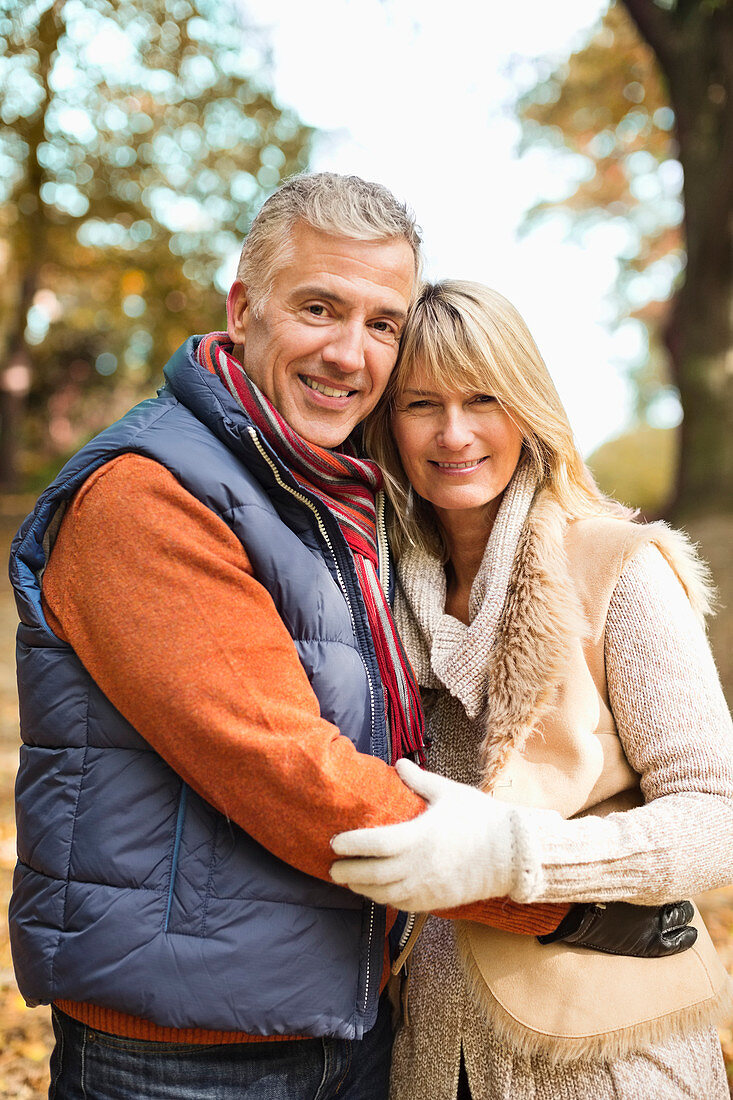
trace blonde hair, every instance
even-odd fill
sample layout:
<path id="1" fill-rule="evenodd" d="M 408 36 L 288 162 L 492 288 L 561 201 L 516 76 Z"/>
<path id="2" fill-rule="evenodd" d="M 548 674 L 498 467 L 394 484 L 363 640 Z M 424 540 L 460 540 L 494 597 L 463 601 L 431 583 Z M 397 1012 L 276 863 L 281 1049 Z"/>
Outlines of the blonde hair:
<path id="1" fill-rule="evenodd" d="M 362 241 L 374 241 L 404 239 L 412 248 L 417 286 L 421 265 L 421 236 L 412 211 L 398 201 L 386 187 L 357 177 L 324 172 L 297 175 L 290 178 L 265 202 L 254 220 L 242 248 L 236 277 L 246 285 L 255 313 L 259 315 L 269 295 L 278 269 L 293 257 L 292 231 L 298 221 L 325 233 Z"/>
<path id="2" fill-rule="evenodd" d="M 521 315 L 503 295 L 478 283 L 450 279 L 434 285 L 424 284 L 410 312 L 403 332 L 398 360 L 380 404 L 365 422 L 364 441 L 367 450 L 384 471 L 386 490 L 391 503 L 391 538 L 398 557 L 411 544 L 446 559 L 446 547 L 430 505 L 410 489 L 390 426 L 395 405 L 415 369 L 419 368 L 428 389 L 476 391 L 494 396 L 523 433 L 523 451 L 536 473 L 539 486 L 548 488 L 570 515 L 577 517 L 604 514 L 630 516 L 630 511 L 602 494 L 578 451 L 566 413 L 540 353 Z"/>

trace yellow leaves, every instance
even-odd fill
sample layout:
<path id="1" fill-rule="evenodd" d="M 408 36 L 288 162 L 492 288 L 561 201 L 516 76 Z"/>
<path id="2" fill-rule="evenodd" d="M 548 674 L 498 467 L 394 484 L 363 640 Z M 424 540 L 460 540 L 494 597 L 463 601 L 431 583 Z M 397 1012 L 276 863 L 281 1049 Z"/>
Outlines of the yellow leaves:
<path id="1" fill-rule="evenodd" d="M 48 1009 L 28 1010 L 20 995 L 5 988 L 0 994 L 0 1097 L 11 1097 L 15 1100 L 42 1100 L 47 1094 L 49 1078 L 48 1061 L 53 1042 Z"/>
<path id="2" fill-rule="evenodd" d="M 120 283 L 120 287 L 121 291 L 124 296 L 133 295 L 143 295 L 146 285 L 146 278 L 143 271 L 136 269 L 128 269 L 122 276 Z"/>
<path id="3" fill-rule="evenodd" d="M 0 840 L 0 869 L 5 870 L 13 870 L 16 860 L 16 850 L 15 841 L 13 837 Z"/>
<path id="4" fill-rule="evenodd" d="M 22 1057 L 34 1062 L 42 1062 L 48 1055 L 48 1051 L 46 1045 L 38 1041 L 34 1042 L 22 1042 L 17 1044 L 16 1049 L 17 1053 Z"/>
<path id="5" fill-rule="evenodd" d="M 616 2 L 610 6 L 599 29 L 586 46 L 572 55 L 565 64 L 526 96 L 521 115 L 545 127 L 557 127 L 562 133 L 565 144 L 574 151 L 579 151 L 599 162 L 605 158 L 595 155 L 587 131 L 615 133 L 623 154 L 637 146 L 649 149 L 658 158 L 669 154 L 671 138 L 667 130 L 656 125 L 653 115 L 660 108 L 669 106 L 653 52 L 641 39 L 622 5 Z M 637 116 L 645 121 L 633 124 L 634 135 L 629 134 L 628 120 Z M 637 133 L 641 143 L 632 140 Z"/>

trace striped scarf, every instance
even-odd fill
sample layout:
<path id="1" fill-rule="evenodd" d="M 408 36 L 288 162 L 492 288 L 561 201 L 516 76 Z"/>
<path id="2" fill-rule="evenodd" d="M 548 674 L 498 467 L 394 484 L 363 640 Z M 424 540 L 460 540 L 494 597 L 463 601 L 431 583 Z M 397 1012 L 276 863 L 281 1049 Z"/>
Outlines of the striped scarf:
<path id="1" fill-rule="evenodd" d="M 385 697 L 391 740 L 391 763 L 404 756 L 414 756 L 424 765 L 424 722 L 417 683 L 396 629 L 378 574 L 377 520 L 375 495 L 382 485 L 381 472 L 375 463 L 345 452 L 329 450 L 307 442 L 288 425 L 265 395 L 257 388 L 231 353 L 233 347 L 224 333 L 211 333 L 200 341 L 197 354 L 200 364 L 217 375 L 301 487 L 318 499 L 335 518 L 352 554 L 373 640 Z"/>

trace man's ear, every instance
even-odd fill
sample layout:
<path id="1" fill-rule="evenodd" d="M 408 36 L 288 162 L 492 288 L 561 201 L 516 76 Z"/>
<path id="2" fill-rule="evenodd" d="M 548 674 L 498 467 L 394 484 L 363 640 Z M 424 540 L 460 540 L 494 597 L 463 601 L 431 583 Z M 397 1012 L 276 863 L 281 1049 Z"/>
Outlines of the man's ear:
<path id="1" fill-rule="evenodd" d="M 227 300 L 227 330 L 229 338 L 236 345 L 243 345 L 251 313 L 247 287 L 239 280 L 235 280 L 230 289 Z"/>

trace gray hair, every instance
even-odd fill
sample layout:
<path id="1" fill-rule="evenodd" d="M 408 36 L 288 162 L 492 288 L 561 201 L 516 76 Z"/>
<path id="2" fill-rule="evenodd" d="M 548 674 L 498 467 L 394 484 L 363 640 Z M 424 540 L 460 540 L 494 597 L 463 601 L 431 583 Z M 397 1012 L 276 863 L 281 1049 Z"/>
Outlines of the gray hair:
<path id="1" fill-rule="evenodd" d="M 324 172 L 297 175 L 290 178 L 265 202 L 254 220 L 242 249 L 236 277 L 247 286 L 253 310 L 256 314 L 260 312 L 270 292 L 278 268 L 292 258 L 292 231 L 296 223 L 301 222 L 320 232 L 362 241 L 373 241 L 403 239 L 410 245 L 414 258 L 417 287 L 421 266 L 421 236 L 412 211 L 398 201 L 386 187 L 357 177 Z"/>

